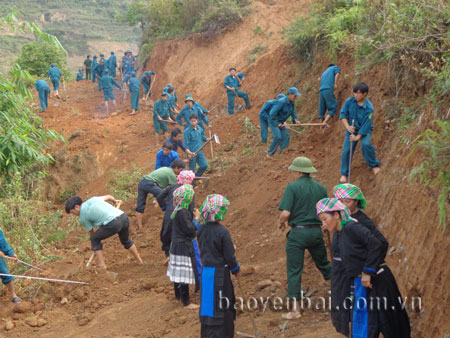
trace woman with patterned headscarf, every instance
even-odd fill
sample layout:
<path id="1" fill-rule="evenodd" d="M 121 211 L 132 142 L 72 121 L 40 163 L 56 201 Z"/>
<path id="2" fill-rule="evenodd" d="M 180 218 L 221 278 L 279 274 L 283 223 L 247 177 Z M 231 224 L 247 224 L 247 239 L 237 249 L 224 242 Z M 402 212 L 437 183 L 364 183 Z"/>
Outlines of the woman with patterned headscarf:
<path id="1" fill-rule="evenodd" d="M 231 279 L 230 272 L 235 275 L 238 274 L 240 268 L 235 256 L 235 248 L 233 244 L 229 230 L 218 222 L 223 220 L 228 210 L 230 202 L 224 197 L 218 194 L 208 195 L 200 209 L 199 223 L 203 224 L 198 233 L 198 239 L 202 264 L 200 320 L 201 324 L 201 337 L 234 337 L 234 321 L 236 317 L 234 288 Z"/>
<path id="2" fill-rule="evenodd" d="M 189 284 L 197 284 L 199 283 L 195 258 L 195 251 L 192 243 L 196 236 L 197 229 L 193 221 L 193 213 L 188 209 L 194 197 L 194 190 L 192 186 L 185 184 L 175 190 L 173 194 L 173 204 L 176 206 L 171 215 L 173 221 L 172 238 L 167 274 L 172 282 L 174 283 L 175 297 L 181 301 L 185 308 L 190 309 L 197 309 L 200 307 L 195 304 L 190 304 L 189 293 Z"/>
<path id="3" fill-rule="evenodd" d="M 383 244 L 384 250 L 384 256 L 386 256 L 389 244 L 385 237 L 378 229 L 375 225 L 373 221 L 361 210 L 366 210 L 366 201 L 362 192 L 359 187 L 349 183 L 341 184 L 334 187 L 334 197 L 338 199 L 346 206 L 347 206 L 351 214 L 351 217 L 356 219 L 362 225 L 369 229 L 377 238 Z"/>
<path id="4" fill-rule="evenodd" d="M 169 253 L 171 241 L 173 220 L 171 220 L 171 216 L 175 206 L 173 203 L 173 192 L 180 187 L 185 184 L 191 185 L 195 177 L 195 172 L 188 170 L 183 170 L 178 174 L 177 179 L 177 183 L 169 186 L 158 195 L 157 198 L 158 203 L 163 211 L 165 212 L 162 225 L 160 234 L 160 238 L 162 245 L 162 249 L 165 253 L 167 257 L 169 257 Z M 189 207 L 189 209 L 193 214 L 194 210 L 194 198 Z"/>
<path id="5" fill-rule="evenodd" d="M 377 338 L 381 332 L 385 338 L 403 338 L 410 337 L 410 328 L 408 316 L 402 305 L 401 295 L 393 275 L 387 265 L 379 266 L 385 256 L 383 243 L 368 229 L 351 216 L 350 210 L 336 198 L 324 198 L 317 203 L 317 213 L 323 224 L 333 235 L 331 248 L 333 255 L 331 291 L 331 316 L 332 322 L 338 332 L 348 336 L 351 329 L 351 337 Z"/>

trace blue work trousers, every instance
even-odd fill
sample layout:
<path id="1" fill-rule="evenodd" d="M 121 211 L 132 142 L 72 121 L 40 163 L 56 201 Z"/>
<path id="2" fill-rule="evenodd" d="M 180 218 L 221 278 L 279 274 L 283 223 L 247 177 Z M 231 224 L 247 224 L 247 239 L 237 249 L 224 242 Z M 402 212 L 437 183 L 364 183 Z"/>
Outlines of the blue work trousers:
<path id="1" fill-rule="evenodd" d="M 10 274 L 6 263 L 4 258 L 0 258 L 0 273 L 5 274 Z M 9 276 L 1 276 L 2 282 L 5 285 L 11 282 L 14 278 Z"/>
<path id="2" fill-rule="evenodd" d="M 144 94 L 145 96 L 148 92 L 150 88 L 150 85 L 145 84 L 147 83 L 142 82 L 142 84 L 144 88 Z"/>
<path id="3" fill-rule="evenodd" d="M 319 92 L 319 113 L 318 118 L 320 119 L 324 119 L 325 117 L 325 113 L 327 113 L 332 116 L 334 116 L 337 110 L 337 101 L 333 90 L 327 89 L 326 89 Z"/>
<path id="4" fill-rule="evenodd" d="M 371 133 L 369 133 L 361 137 L 361 148 L 363 156 L 368 166 L 372 168 L 379 166 L 380 162 L 376 157 L 375 150 L 374 146 L 371 143 Z M 348 176 L 349 167 L 350 145 L 352 142 L 352 160 L 358 141 L 350 142 L 350 133 L 346 131 L 346 134 L 343 145 L 343 150 L 341 158 L 341 175 Z"/>
<path id="5" fill-rule="evenodd" d="M 55 91 L 58 90 L 59 90 L 59 84 L 60 82 L 59 78 L 54 78 L 52 79 L 51 80 L 51 81 L 53 85 L 53 87 Z"/>
<path id="6" fill-rule="evenodd" d="M 273 135 L 273 140 L 269 148 L 268 153 L 269 155 L 273 155 L 276 151 L 279 146 L 280 146 L 280 155 L 284 149 L 288 147 L 290 139 L 290 137 L 288 131 L 286 127 L 282 127 L 274 126 L 273 125 L 269 123 L 269 125 Z"/>
<path id="7" fill-rule="evenodd" d="M 139 110 L 139 104 L 140 92 L 138 91 L 133 91 L 131 94 L 131 99 L 130 97 L 131 103 L 132 110 L 133 109 L 137 111 Z"/>
<path id="8" fill-rule="evenodd" d="M 236 93 L 233 91 L 227 91 L 228 101 L 228 114 L 230 115 L 234 114 L 234 104 L 236 96 Z M 243 98 L 245 102 L 246 107 L 248 107 L 250 106 L 250 102 L 248 96 L 248 94 L 242 91 L 237 91 L 237 96 Z"/>
<path id="9" fill-rule="evenodd" d="M 41 90 L 40 88 L 38 95 L 39 95 L 39 99 L 42 111 L 43 112 L 45 112 L 48 106 L 48 97 L 50 93 L 50 89 L 48 88 L 42 88 Z"/>
<path id="10" fill-rule="evenodd" d="M 263 114 L 262 116 L 261 114 L 259 115 L 260 127 L 261 143 L 267 143 L 268 133 L 268 128 L 269 124 L 268 122 L 268 118 L 267 114 Z"/>
<path id="11" fill-rule="evenodd" d="M 196 176 L 201 176 L 205 172 L 208 167 L 208 163 L 204 154 L 203 150 L 201 150 L 197 155 L 196 157 L 192 158 L 189 162 L 189 169 L 193 171 L 194 171 Z M 199 168 L 198 168 L 197 172 L 195 172 L 196 166 L 198 163 Z"/>

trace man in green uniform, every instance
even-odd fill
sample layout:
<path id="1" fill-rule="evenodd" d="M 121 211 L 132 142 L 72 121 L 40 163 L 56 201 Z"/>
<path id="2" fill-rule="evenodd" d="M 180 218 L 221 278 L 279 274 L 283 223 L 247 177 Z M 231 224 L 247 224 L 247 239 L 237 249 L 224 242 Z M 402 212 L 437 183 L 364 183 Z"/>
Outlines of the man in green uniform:
<path id="1" fill-rule="evenodd" d="M 92 60 L 90 59 L 90 55 L 87 55 L 87 57 L 85 61 L 84 62 L 85 68 L 86 80 L 91 80 L 92 66 Z"/>
<path id="2" fill-rule="evenodd" d="M 293 307 L 292 311 L 282 316 L 285 319 L 295 319 L 301 317 L 300 308 L 296 302 L 301 299 L 301 278 L 302 274 L 305 250 L 308 249 L 314 261 L 316 266 L 322 274 L 325 280 L 331 280 L 331 265 L 328 259 L 325 245 L 321 228 L 321 222 L 317 215 L 315 207 L 316 203 L 321 199 L 327 197 L 327 191 L 325 187 L 311 178 L 310 174 L 318 171 L 314 167 L 310 159 L 303 157 L 296 157 L 289 169 L 299 173 L 298 179 L 288 184 L 278 208 L 282 211 L 280 215 L 278 228 L 284 232 L 287 222 L 291 229 L 287 235 L 286 249 L 287 261 L 287 269 L 288 289 L 287 298 L 293 301 Z"/>

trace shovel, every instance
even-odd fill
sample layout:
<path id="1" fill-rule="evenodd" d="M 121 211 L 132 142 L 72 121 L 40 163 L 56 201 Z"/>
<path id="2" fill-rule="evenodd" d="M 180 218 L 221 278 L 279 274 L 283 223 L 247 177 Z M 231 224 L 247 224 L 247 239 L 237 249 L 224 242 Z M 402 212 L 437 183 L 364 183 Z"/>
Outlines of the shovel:
<path id="1" fill-rule="evenodd" d="M 197 156 L 200 151 L 209 143 L 213 140 L 216 142 L 214 143 L 220 144 L 220 142 L 219 137 L 215 134 L 213 134 L 196 152 L 194 152 L 192 157 L 193 157 Z"/>
<path id="2" fill-rule="evenodd" d="M 150 95 L 151 95 L 151 91 L 154 83 L 156 79 L 157 76 L 156 73 L 154 77 L 152 81 L 151 79 L 151 84 L 147 94 L 146 93 L 145 101 L 145 105 L 147 105 L 147 100 Z"/>
<path id="3" fill-rule="evenodd" d="M 324 124 L 322 123 L 301 123 L 297 124 L 286 124 L 286 126 L 324 126 Z"/>
<path id="4" fill-rule="evenodd" d="M 251 312 L 249 312 L 250 317 L 253 328 L 255 332 L 255 335 L 253 336 L 241 333 L 237 333 L 246 337 L 257 337 L 262 336 L 260 331 L 257 328 L 256 323 Z M 234 276 L 236 277 L 237 283 L 240 290 L 245 304 L 248 304 L 246 294 L 241 284 L 240 279 L 238 275 Z"/>
<path id="5" fill-rule="evenodd" d="M 353 141 L 350 141 L 350 145 L 349 162 L 348 177 L 348 181 L 346 182 L 350 183 L 351 171 L 352 156 L 353 148 Z M 352 121 L 352 127 L 354 127 L 354 118 Z M 353 135 L 353 133 L 350 134 Z"/>

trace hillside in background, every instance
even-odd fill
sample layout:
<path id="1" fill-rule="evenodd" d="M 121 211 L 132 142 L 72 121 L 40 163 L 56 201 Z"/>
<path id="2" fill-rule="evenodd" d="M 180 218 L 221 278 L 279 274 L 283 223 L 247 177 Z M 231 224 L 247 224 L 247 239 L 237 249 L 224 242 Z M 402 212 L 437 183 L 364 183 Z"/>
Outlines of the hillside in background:
<path id="1" fill-rule="evenodd" d="M 104 52 L 109 54 L 110 48 L 117 52 L 129 48 L 137 50 L 137 43 L 140 37 L 140 32 L 126 24 L 120 24 L 114 19 L 117 15 L 126 13 L 129 0 L 77 0 L 73 1 L 65 0 L 22 0 L 8 1 L 2 0 L 0 4 L 0 15 L 4 15 L 14 9 L 19 20 L 34 21 L 47 33 L 55 35 L 60 41 L 69 54 L 69 67 L 74 70 L 80 64 L 87 52 L 92 53 Z M 22 45 L 35 39 L 31 35 L 27 36 L 16 34 L 8 30 L 0 30 L 0 43 L 2 47 L 0 51 L 0 72 L 8 71 L 12 63 L 20 53 Z"/>

